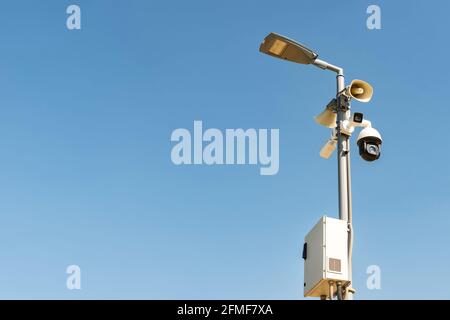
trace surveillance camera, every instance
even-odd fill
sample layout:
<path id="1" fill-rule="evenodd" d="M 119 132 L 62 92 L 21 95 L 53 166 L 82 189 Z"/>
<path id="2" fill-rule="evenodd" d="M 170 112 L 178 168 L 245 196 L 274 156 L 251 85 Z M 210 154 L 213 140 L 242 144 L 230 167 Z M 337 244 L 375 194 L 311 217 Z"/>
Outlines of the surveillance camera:
<path id="1" fill-rule="evenodd" d="M 352 121 L 358 124 L 361 124 L 362 123 L 364 119 L 364 115 L 361 113 L 355 112 L 352 117 Z"/>
<path id="2" fill-rule="evenodd" d="M 382 140 L 380 133 L 376 129 L 369 127 L 362 129 L 357 139 L 357 144 L 359 148 L 359 153 L 362 158 L 367 161 L 375 161 L 380 157 Z"/>

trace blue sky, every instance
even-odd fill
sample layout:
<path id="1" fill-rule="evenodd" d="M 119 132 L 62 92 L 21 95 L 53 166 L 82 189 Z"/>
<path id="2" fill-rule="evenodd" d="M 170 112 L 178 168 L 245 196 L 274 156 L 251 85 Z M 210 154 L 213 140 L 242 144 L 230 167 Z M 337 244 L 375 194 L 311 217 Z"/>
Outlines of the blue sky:
<path id="1" fill-rule="evenodd" d="M 101 298 L 174 299 L 302 299 L 303 265 L 300 253 L 304 236 L 322 215 L 337 216 L 336 161 L 320 159 L 318 152 L 330 133 L 312 121 L 335 93 L 334 75 L 312 67 L 290 64 L 258 53 L 259 44 L 266 34 L 273 31 L 286 35 L 316 49 L 322 58 L 345 68 L 347 79 L 364 79 L 374 85 L 375 95 L 370 104 L 353 103 L 353 110 L 363 112 L 383 136 L 382 158 L 371 164 L 360 159 L 353 136 L 354 281 L 359 299 L 450 298 L 450 290 L 445 278 L 450 262 L 450 175 L 448 129 L 449 46 L 448 41 L 450 3 L 443 1 L 241 1 L 24 1 L 3 1 L 0 16 L 2 47 L 0 58 L 0 298 L 81 299 Z M 261 176 L 257 166 L 175 166 L 170 160 L 171 132 L 178 127 L 192 130 L 194 120 L 202 120 L 205 128 L 280 128 L 280 170 L 276 176 Z M 366 9 L 372 3 L 382 7 L 382 31 L 366 29 Z M 66 27 L 66 7 L 78 3 L 82 12 L 82 30 L 69 31 Z M 67 290 L 65 269 L 74 263 L 82 269 L 82 290 Z M 381 290 L 366 289 L 366 267 L 375 264 L 381 266 Z"/>

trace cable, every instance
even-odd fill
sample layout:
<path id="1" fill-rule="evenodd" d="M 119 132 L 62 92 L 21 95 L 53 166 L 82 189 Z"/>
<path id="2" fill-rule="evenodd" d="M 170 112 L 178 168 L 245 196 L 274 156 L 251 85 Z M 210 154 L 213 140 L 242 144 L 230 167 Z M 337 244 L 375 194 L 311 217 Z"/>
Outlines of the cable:
<path id="1" fill-rule="evenodd" d="M 349 231 L 348 240 L 348 277 L 350 281 L 349 287 L 351 286 L 352 278 L 352 263 L 353 245 L 354 235 L 352 221 L 352 201 L 351 174 L 350 155 L 347 158 L 347 179 L 348 177 L 347 184 L 348 190 L 347 194 L 348 198 L 348 233 Z M 349 292 L 354 293 L 355 289 L 346 287 L 346 297 L 348 297 L 347 293 Z M 349 140 L 347 140 L 347 151 L 350 152 Z"/>

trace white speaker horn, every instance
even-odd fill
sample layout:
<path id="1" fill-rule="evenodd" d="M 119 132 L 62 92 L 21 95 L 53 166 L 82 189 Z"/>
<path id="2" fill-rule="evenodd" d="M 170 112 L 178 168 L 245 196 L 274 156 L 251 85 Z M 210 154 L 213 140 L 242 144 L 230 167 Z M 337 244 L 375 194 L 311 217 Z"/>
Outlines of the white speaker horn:
<path id="1" fill-rule="evenodd" d="M 337 115 L 334 111 L 329 108 L 326 108 L 325 110 L 314 118 L 317 123 L 323 126 L 330 128 L 334 128 L 336 127 Z"/>
<path id="2" fill-rule="evenodd" d="M 355 99 L 355 100 L 366 103 L 370 101 L 373 95 L 373 87 L 368 83 L 364 81 L 356 79 L 352 81 L 350 85 L 346 88 L 345 93 L 348 96 Z"/>

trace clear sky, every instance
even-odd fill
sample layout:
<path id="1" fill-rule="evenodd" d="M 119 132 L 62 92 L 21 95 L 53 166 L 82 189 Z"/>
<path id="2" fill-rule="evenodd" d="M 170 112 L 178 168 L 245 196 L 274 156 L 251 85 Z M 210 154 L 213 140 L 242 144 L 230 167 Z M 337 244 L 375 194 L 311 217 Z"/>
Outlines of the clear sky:
<path id="1" fill-rule="evenodd" d="M 355 243 L 354 256 L 354 284 L 359 299 L 450 298 L 450 281 L 446 280 L 450 262 L 450 158 L 448 131 L 449 107 L 449 1 L 179 1 L 19 0 L 2 2 L 0 13 L 0 298 L 29 298 L 270 299 L 302 299 L 303 261 L 300 254 L 304 236 L 322 215 L 337 217 L 336 159 L 320 159 L 319 150 L 331 133 L 312 121 L 335 93 L 334 74 L 309 66 L 296 65 L 268 57 L 257 50 L 267 32 L 279 32 L 318 50 L 321 58 L 344 67 L 348 79 L 364 79 L 374 86 L 375 94 L 371 104 L 353 103 L 353 110 L 363 112 L 383 136 L 382 157 L 372 164 L 360 159 L 353 136 L 352 153 Z M 276 176 L 260 176 L 258 166 L 175 166 L 170 159 L 172 130 L 179 128 L 193 129 L 193 120 L 202 120 L 205 128 L 280 128 L 280 169 Z M 66 29 L 66 7 L 78 3 L 82 12 L 82 30 Z M 367 8 L 371 3 L 381 6 L 382 30 L 366 29 Z M 67 265 L 80 265 L 82 290 L 66 289 Z M 371 265 L 381 266 L 381 290 L 366 289 L 366 268 Z"/>

